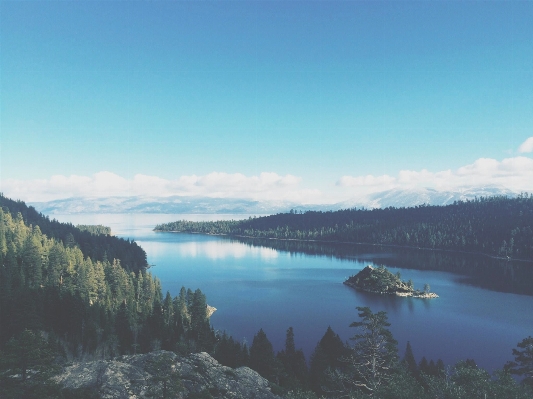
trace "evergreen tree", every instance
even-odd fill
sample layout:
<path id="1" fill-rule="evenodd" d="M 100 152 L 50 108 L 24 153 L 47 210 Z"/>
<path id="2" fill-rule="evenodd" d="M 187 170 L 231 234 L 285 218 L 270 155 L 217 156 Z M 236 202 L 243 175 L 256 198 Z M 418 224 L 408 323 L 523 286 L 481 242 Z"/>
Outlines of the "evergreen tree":
<path id="1" fill-rule="evenodd" d="M 0 385 L 2 394 L 2 398 L 26 398 L 31 399 L 55 397 L 60 393 L 57 385 L 49 378 L 60 369 L 54 362 L 54 353 L 44 338 L 39 333 L 29 330 L 24 330 L 18 337 L 10 339 L 6 345 L 5 350 L 0 356 Z"/>
<path id="2" fill-rule="evenodd" d="M 530 385 L 533 389 L 533 337 L 529 336 L 530 337 L 524 338 L 520 343 L 516 344 L 518 349 L 513 349 L 512 353 L 514 357 L 514 361 L 510 362 L 506 365 L 506 369 L 510 371 L 511 374 L 519 375 L 524 377 L 524 383 Z"/>
<path id="3" fill-rule="evenodd" d="M 332 372 L 336 370 L 340 370 L 344 364 L 341 360 L 346 354 L 346 348 L 339 336 L 329 327 L 328 327 L 326 332 L 317 345 L 310 359 L 310 368 L 309 372 L 310 378 L 310 385 L 312 390 L 320 394 L 324 393 L 323 388 L 327 386 L 329 382 L 327 374 L 328 370 Z"/>
<path id="4" fill-rule="evenodd" d="M 254 336 L 250 352 L 249 366 L 263 376 L 271 381 L 276 381 L 278 376 L 278 367 L 275 360 L 273 348 L 271 343 L 262 329 L 260 329 L 258 333 Z"/>
<path id="5" fill-rule="evenodd" d="M 116 333 L 118 338 L 119 350 L 121 354 L 128 354 L 133 349 L 132 346 L 134 342 L 132 330 L 129 317 L 127 308 L 125 303 L 122 303 L 117 313 L 115 324 Z"/>
<path id="6" fill-rule="evenodd" d="M 427 359 L 424 357 L 423 356 L 418 366 L 419 371 L 420 373 L 429 374 L 428 369 L 429 369 L 429 365 Z"/>
<path id="7" fill-rule="evenodd" d="M 354 342 L 351 353 L 347 360 L 348 360 L 353 368 L 353 374 L 349 376 L 346 382 L 369 392 L 373 392 L 383 384 L 389 380 L 397 361 L 397 344 L 388 328 L 390 325 L 387 320 L 386 312 L 382 311 L 374 313 L 367 307 L 357 307 L 361 321 L 352 323 L 350 327 L 358 328 L 359 332 L 350 339 Z"/>
<path id="8" fill-rule="evenodd" d="M 418 369 L 411 346 L 409 341 L 408 340 L 406 347 L 405 353 L 402 362 L 405 366 L 411 375 L 416 377 L 418 374 Z"/>
<path id="9" fill-rule="evenodd" d="M 282 367 L 280 378 L 280 385 L 289 389 L 303 389 L 308 387 L 308 371 L 304 355 L 302 350 L 295 350 L 294 334 L 293 327 L 288 328 L 286 335 L 285 349 L 278 353 L 277 357 Z"/>

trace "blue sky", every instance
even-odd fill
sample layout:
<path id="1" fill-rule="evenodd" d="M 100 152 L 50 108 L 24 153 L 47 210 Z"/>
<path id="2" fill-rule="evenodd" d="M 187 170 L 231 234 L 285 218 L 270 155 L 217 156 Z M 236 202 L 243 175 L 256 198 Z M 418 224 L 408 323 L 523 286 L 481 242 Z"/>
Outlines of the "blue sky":
<path id="1" fill-rule="evenodd" d="M 270 1 L 167 2 L 83 1 L 1 1 L 0 189 L 6 194 L 30 201 L 71 196 L 134 195 L 206 195 L 298 200 L 304 202 L 334 202 L 361 193 L 405 185 L 432 186 L 445 189 L 474 184 L 501 184 L 515 190 L 533 191 L 533 144 L 527 141 L 533 134 L 533 1 L 394 1 L 390 2 L 334 1 L 292 2 Z"/>

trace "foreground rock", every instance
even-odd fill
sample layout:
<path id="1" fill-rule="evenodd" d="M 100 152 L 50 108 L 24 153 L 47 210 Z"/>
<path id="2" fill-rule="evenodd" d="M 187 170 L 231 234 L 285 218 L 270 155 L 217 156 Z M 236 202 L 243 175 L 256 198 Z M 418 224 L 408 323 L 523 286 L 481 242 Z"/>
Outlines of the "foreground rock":
<path id="1" fill-rule="evenodd" d="M 171 352 L 163 351 L 157 351 L 146 354 L 121 357 L 111 361 L 98 361 L 78 363 L 68 367 L 55 379 L 66 388 L 75 389 L 81 388 L 95 390 L 105 399 L 119 399 L 148 398 L 153 392 L 155 383 L 164 386 L 154 369 L 154 364 L 160 364 L 168 362 L 169 370 L 178 374 L 180 378 L 181 392 L 172 397 L 183 399 L 194 393 L 209 393 L 213 398 L 224 399 L 276 399 L 280 398 L 270 391 L 269 382 L 254 371 L 245 366 L 235 369 L 221 365 L 207 353 L 199 353 L 186 356 L 179 356 Z"/>
<path id="2" fill-rule="evenodd" d="M 425 291 L 415 290 L 410 283 L 403 282 L 399 276 L 393 274 L 384 267 L 374 268 L 369 265 L 355 275 L 348 278 L 344 283 L 349 286 L 358 289 L 368 292 L 383 294 L 390 294 L 400 296 L 429 299 L 430 298 L 438 298 L 437 294 Z"/>

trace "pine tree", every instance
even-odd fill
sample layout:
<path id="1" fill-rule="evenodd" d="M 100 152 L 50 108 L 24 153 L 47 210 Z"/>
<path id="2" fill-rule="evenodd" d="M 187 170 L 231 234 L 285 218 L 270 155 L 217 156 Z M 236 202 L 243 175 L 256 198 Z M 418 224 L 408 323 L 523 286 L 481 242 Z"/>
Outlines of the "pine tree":
<path id="1" fill-rule="evenodd" d="M 264 377 L 272 381 L 276 381 L 278 372 L 273 349 L 271 342 L 268 339 L 264 331 L 261 328 L 258 333 L 254 336 L 252 344 L 250 348 L 250 356 L 249 363 L 250 367 Z"/>
<path id="2" fill-rule="evenodd" d="M 339 336 L 329 326 L 326 332 L 317 345 L 311 357 L 310 364 L 310 368 L 309 372 L 311 389 L 319 394 L 324 393 L 323 389 L 329 382 L 326 371 L 335 372 L 335 370 L 340 370 L 343 364 L 341 360 L 346 354 L 346 348 Z"/>
<path id="3" fill-rule="evenodd" d="M 352 323 L 350 327 L 358 328 L 359 332 L 350 339 L 355 342 L 352 348 L 350 356 L 347 358 L 354 370 L 353 375 L 348 377 L 347 383 L 363 389 L 369 392 L 373 392 L 389 379 L 397 362 L 397 344 L 388 328 L 390 325 L 387 320 L 386 312 L 382 311 L 374 313 L 367 307 L 357 307 L 361 321 Z"/>
<path id="4" fill-rule="evenodd" d="M 300 389 L 308 387 L 308 372 L 304 354 L 302 350 L 295 350 L 294 334 L 293 327 L 288 328 L 286 335 L 285 349 L 278 353 L 277 357 L 282 367 L 282 371 L 280 377 L 280 385 L 288 389 Z"/>
<path id="5" fill-rule="evenodd" d="M 0 382 L 2 397 L 9 398 L 25 398 L 32 399 L 57 397 L 59 394 L 59 387 L 50 378 L 59 368 L 54 362 L 54 353 L 46 341 L 40 333 L 29 330 L 25 330 L 15 338 L 10 339 L 6 345 L 5 352 L 0 355 Z"/>
<path id="6" fill-rule="evenodd" d="M 514 361 L 507 363 L 506 368 L 512 374 L 518 375 L 524 377 L 524 383 L 529 384 L 533 389 L 533 337 L 529 336 L 516 345 L 518 349 L 513 349 L 512 353 L 514 357 Z"/>
<path id="7" fill-rule="evenodd" d="M 406 347 L 404 358 L 403 357 L 402 362 L 410 373 L 411 375 L 416 377 L 418 374 L 418 369 L 411 346 L 409 341 L 408 340 Z"/>

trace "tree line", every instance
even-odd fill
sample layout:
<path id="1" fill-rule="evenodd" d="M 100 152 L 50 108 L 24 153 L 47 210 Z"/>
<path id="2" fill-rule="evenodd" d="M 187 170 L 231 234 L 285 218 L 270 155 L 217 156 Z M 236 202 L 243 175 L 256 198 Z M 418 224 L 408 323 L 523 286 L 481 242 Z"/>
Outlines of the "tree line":
<path id="1" fill-rule="evenodd" d="M 81 231 L 86 231 L 94 235 L 111 235 L 111 228 L 106 226 L 100 225 L 81 225 L 77 224 L 76 228 Z"/>
<path id="2" fill-rule="evenodd" d="M 428 361 L 424 356 L 417 364 L 410 342 L 406 346 L 404 355 L 400 357 L 396 341 L 388 328 L 390 324 L 384 311 L 374 313 L 369 307 L 356 307 L 359 319 L 349 325 L 356 330 L 349 343 L 344 341 L 329 327 L 312 354 L 308 366 L 302 351 L 296 349 L 294 332 L 292 328 L 287 329 L 285 348 L 276 354 L 263 329 L 255 335 L 249 351 L 248 365 L 272 382 L 273 391 L 289 399 L 347 398 L 406 399 L 462 399 L 509 398 L 524 399 L 533 396 L 533 337 L 526 338 L 512 351 L 515 359 L 491 375 L 485 370 L 478 367 L 473 359 L 467 359 L 452 366 L 445 366 L 441 359 Z M 229 351 L 221 351 L 222 344 L 238 345 L 224 335 L 215 348 L 214 356 L 223 364 L 232 366 L 239 365 Z M 522 383 L 517 383 L 513 375 L 524 377 Z"/>
<path id="3" fill-rule="evenodd" d="M 333 241 L 374 244 L 473 252 L 499 257 L 527 260 L 533 260 L 533 195 L 524 193 L 513 199 L 504 196 L 484 197 L 468 201 L 460 201 L 444 206 L 434 206 L 424 205 L 406 208 L 364 209 L 352 209 L 325 212 L 317 211 L 298 212 L 294 211 L 263 217 L 251 218 L 241 221 L 194 222 L 186 221 L 179 221 L 156 226 L 155 231 L 177 231 L 265 238 L 304 240 Z"/>
<path id="4" fill-rule="evenodd" d="M 10 213 L 13 219 L 18 218 L 29 226 L 39 226 L 41 232 L 50 239 L 63 242 L 65 246 L 70 247 L 76 245 L 86 257 L 90 257 L 94 261 L 99 261 L 120 259 L 122 267 L 129 271 L 138 272 L 147 267 L 146 252 L 133 241 L 116 237 L 108 234 L 93 234 L 96 232 L 80 229 L 69 223 L 62 223 L 38 212 L 32 207 L 27 205 L 21 201 L 15 201 L 5 197 L 0 192 L 0 207 L 5 208 L 4 213 Z"/>

